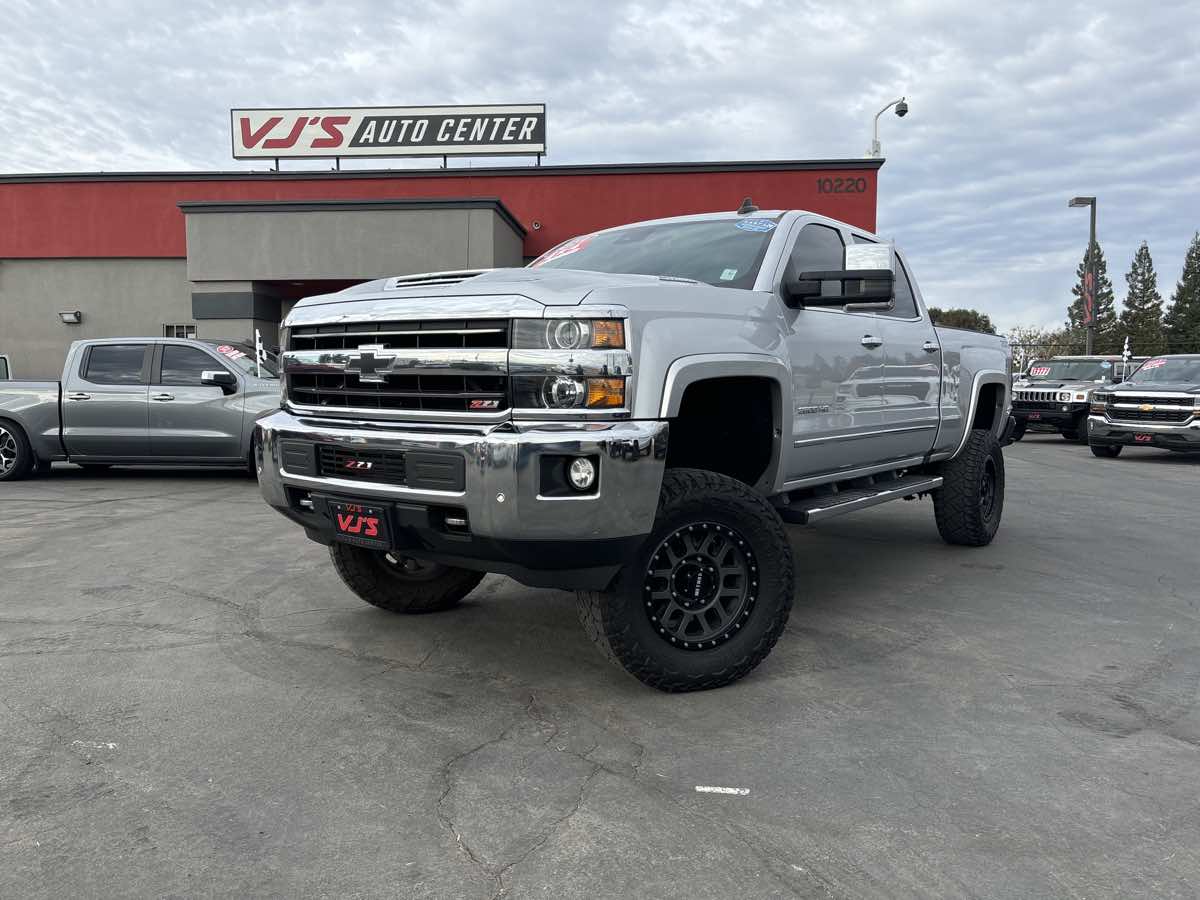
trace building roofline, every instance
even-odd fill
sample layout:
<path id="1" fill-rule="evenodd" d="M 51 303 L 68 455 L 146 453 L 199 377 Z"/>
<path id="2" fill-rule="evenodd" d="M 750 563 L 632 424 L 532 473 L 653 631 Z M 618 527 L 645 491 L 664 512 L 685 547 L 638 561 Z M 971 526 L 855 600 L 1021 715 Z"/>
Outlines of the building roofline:
<path id="1" fill-rule="evenodd" d="M 489 209 L 494 211 L 523 238 L 528 232 L 498 197 L 463 198 L 422 198 L 331 200 L 233 201 L 181 201 L 176 204 L 185 215 L 221 213 L 275 213 L 399 210 L 469 209 Z"/>
<path id="2" fill-rule="evenodd" d="M 485 176 L 517 177 L 524 176 L 592 176 L 634 174 L 699 174 L 732 172 L 846 170 L 879 169 L 885 160 L 877 158 L 845 159 L 636 163 L 565 165 L 436 168 L 424 169 L 373 169 L 330 171 L 287 170 L 283 171 L 216 171 L 29 173 L 0 174 L 0 184 L 80 182 L 159 182 L 336 180 L 430 178 Z"/>

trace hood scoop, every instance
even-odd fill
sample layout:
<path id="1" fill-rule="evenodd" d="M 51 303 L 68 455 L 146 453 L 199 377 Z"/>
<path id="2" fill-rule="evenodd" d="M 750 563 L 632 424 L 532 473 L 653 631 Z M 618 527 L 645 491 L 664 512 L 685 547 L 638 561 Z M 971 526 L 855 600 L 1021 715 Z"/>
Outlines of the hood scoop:
<path id="1" fill-rule="evenodd" d="M 477 269 L 415 274 L 390 278 L 385 281 L 384 290 L 390 291 L 416 287 L 445 286 L 458 284 L 486 273 L 492 269 Z"/>

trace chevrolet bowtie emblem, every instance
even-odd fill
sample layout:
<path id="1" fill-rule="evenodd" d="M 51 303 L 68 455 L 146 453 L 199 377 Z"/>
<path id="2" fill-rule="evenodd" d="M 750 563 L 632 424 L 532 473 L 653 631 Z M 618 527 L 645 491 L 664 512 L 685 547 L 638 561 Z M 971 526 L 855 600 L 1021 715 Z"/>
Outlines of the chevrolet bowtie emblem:
<path id="1" fill-rule="evenodd" d="M 1138 409 L 1143 412 L 1150 412 L 1154 408 L 1152 404 L 1141 404 Z"/>
<path id="2" fill-rule="evenodd" d="M 389 353 L 383 345 L 362 345 L 347 355 L 345 373 L 357 375 L 361 382 L 374 383 L 383 383 L 395 360 L 394 354 Z"/>

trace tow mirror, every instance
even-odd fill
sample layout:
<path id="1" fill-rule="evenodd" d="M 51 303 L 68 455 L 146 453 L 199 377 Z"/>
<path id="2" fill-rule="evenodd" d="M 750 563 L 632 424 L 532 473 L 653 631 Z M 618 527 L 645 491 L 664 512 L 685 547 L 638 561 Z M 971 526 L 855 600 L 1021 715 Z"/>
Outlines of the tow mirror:
<path id="1" fill-rule="evenodd" d="M 204 370 L 201 375 L 201 384 L 209 386 L 218 386 L 222 388 L 223 392 L 227 394 L 232 393 L 236 389 L 237 381 L 236 377 L 231 373 L 226 370 Z"/>
<path id="2" fill-rule="evenodd" d="M 841 306 L 851 310 L 889 309 L 894 301 L 894 250 L 891 244 L 853 244 L 845 248 L 843 269 L 796 272 L 790 260 L 781 286 L 784 300 L 790 307 L 799 308 L 810 306 Z"/>

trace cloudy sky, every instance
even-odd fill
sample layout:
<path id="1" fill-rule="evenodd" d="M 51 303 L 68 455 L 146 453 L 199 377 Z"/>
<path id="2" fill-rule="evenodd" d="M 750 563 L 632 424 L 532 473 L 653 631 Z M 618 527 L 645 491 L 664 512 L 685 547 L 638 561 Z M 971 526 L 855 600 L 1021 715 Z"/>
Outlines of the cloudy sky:
<path id="1" fill-rule="evenodd" d="M 879 229 L 907 249 L 929 302 L 981 308 L 1003 327 L 1060 323 L 1086 239 L 1087 211 L 1066 208 L 1071 195 L 1097 194 L 1100 238 L 1119 297 L 1136 244 L 1149 240 L 1165 296 L 1174 288 L 1188 240 L 1200 226 L 1200 20 L 1195 2 L 955 3 L 663 2 L 467 2 L 161 3 L 55 3 L 5 0 L 0 39 L 0 103 L 7 121 L 0 143 L 0 172 L 250 168 L 229 158 L 228 109 L 234 106 L 321 106 L 547 101 L 551 147 L 547 163 L 859 157 L 866 151 L 873 112 L 902 93 L 912 108 L 906 119 L 884 117 Z"/>

